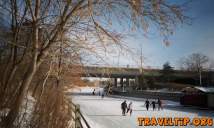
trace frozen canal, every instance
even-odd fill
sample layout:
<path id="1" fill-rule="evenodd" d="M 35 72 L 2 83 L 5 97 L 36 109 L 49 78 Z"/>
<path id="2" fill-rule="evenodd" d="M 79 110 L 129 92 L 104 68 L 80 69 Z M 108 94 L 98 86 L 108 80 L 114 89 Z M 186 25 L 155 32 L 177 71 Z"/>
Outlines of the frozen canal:
<path id="1" fill-rule="evenodd" d="M 126 100 L 128 104 L 131 100 L 133 103 L 133 112 L 132 116 L 126 115 L 128 116 L 122 116 L 121 111 L 121 104 L 125 99 L 120 97 L 114 97 L 116 98 L 110 97 L 106 97 L 103 99 L 99 96 L 94 96 L 74 95 L 76 96 L 72 96 L 74 103 L 79 104 L 82 112 L 92 128 L 141 128 L 145 126 L 138 126 L 137 118 L 141 116 L 146 117 L 187 117 L 191 118 L 196 117 L 209 117 L 214 118 L 214 111 L 206 110 L 201 110 L 197 108 L 188 108 L 180 106 L 177 102 L 167 101 L 163 101 L 164 107 L 164 109 L 160 111 L 153 111 L 151 107 L 149 111 L 146 111 L 146 109 L 144 105 L 145 99 L 131 98 L 127 99 Z M 187 126 L 191 128 L 191 125 Z M 150 101 L 152 101 L 151 98 Z"/>

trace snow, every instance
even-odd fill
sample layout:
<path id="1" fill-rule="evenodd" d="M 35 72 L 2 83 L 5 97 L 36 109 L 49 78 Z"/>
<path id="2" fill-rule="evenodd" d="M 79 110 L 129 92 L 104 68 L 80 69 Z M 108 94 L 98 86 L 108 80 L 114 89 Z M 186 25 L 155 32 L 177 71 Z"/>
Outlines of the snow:
<path id="1" fill-rule="evenodd" d="M 73 95 L 72 98 L 73 102 L 80 105 L 80 108 L 84 116 L 92 128 L 141 128 L 144 126 L 138 126 L 137 118 L 140 117 L 173 117 L 188 117 L 192 119 L 194 117 L 209 117 L 214 118 L 214 111 L 208 110 L 202 110 L 195 108 L 188 108 L 181 106 L 180 106 L 178 102 L 168 101 L 163 101 L 164 105 L 164 109 L 160 111 L 156 110 L 156 111 L 151 110 L 147 111 L 144 105 L 145 99 L 139 98 L 120 97 L 116 96 L 112 97 L 106 97 L 103 99 L 99 96 L 93 96 Z M 126 99 L 127 103 L 127 104 L 132 101 L 133 105 L 133 113 L 132 115 L 122 116 L 122 113 L 120 107 L 121 103 Z M 152 101 L 152 98 L 148 100 Z M 187 126 L 191 128 L 191 125 Z"/>
<path id="2" fill-rule="evenodd" d="M 195 86 L 194 88 L 201 90 L 203 92 L 210 93 L 214 93 L 214 88 L 212 87 L 205 87 Z"/>
<path id="3" fill-rule="evenodd" d="M 32 94 L 27 94 L 27 95 L 24 99 L 24 101 L 22 105 L 20 114 L 21 118 L 19 118 L 18 122 L 15 123 L 19 123 L 20 120 L 21 122 L 20 127 L 23 128 L 29 127 L 28 126 L 28 124 L 31 118 L 34 107 L 36 100 L 35 98 L 30 95 Z"/>

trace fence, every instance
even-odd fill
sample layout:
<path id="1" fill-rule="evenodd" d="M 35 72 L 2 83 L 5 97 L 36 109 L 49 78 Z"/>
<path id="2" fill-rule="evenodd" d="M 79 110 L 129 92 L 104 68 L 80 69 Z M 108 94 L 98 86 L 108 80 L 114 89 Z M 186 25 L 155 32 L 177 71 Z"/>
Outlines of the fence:
<path id="1" fill-rule="evenodd" d="M 71 102 L 72 116 L 72 120 L 75 122 L 72 124 L 72 128 L 92 128 L 90 126 L 84 117 L 80 110 L 80 105 L 76 104 L 78 105 L 74 104 L 71 100 L 70 104 Z"/>
<path id="2" fill-rule="evenodd" d="M 183 95 L 183 93 L 175 92 L 158 92 L 142 91 L 131 92 L 127 92 L 115 91 L 114 89 L 113 94 L 115 95 L 128 96 L 142 98 L 155 98 L 153 99 L 160 98 L 166 100 L 180 101 L 180 97 L 184 96 Z"/>

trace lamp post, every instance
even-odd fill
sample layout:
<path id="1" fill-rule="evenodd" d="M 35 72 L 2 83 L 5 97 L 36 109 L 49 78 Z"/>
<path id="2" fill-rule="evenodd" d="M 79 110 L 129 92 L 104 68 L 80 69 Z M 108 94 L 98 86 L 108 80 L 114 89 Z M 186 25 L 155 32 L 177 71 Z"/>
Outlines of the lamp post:
<path id="1" fill-rule="evenodd" d="M 200 66 L 199 71 L 199 83 L 201 87 L 202 85 L 202 70 L 201 72 L 202 68 Z"/>

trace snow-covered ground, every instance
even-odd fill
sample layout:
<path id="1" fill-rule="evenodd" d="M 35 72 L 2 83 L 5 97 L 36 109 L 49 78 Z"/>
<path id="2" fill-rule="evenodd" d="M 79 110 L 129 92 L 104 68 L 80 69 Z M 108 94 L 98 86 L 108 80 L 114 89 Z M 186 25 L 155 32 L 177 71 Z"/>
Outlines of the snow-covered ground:
<path id="1" fill-rule="evenodd" d="M 202 110 L 195 108 L 187 108 L 179 105 L 179 103 L 170 101 L 163 101 L 164 105 L 164 109 L 160 111 L 156 110 L 157 111 L 153 111 L 150 107 L 150 111 L 146 111 L 146 109 L 144 105 L 145 99 L 140 98 L 110 97 L 106 97 L 103 99 L 99 96 L 89 96 L 77 95 L 73 95 L 72 98 L 73 102 L 80 105 L 80 108 L 82 112 L 92 128 L 141 128 L 145 126 L 138 126 L 137 118 L 140 117 L 172 117 L 187 117 L 191 118 L 196 117 L 209 117 L 214 118 L 214 111 L 208 110 Z M 120 107 L 121 103 L 125 100 L 126 100 L 128 104 L 131 100 L 133 103 L 133 113 L 131 116 L 127 115 L 128 116 L 122 116 Z M 191 125 L 187 126 L 191 128 Z M 149 100 L 152 101 L 152 99 Z"/>

